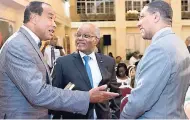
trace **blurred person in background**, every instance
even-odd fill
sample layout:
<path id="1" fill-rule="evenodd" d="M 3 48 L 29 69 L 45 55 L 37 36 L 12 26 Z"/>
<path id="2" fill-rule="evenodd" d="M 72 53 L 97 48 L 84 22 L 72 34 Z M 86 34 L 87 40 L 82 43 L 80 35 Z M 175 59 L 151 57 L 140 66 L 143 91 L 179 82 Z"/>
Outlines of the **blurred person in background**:
<path id="1" fill-rule="evenodd" d="M 109 52 L 108 56 L 109 56 L 113 58 L 114 58 L 112 52 Z"/>
<path id="2" fill-rule="evenodd" d="M 54 36 L 53 36 L 51 40 L 46 42 L 45 43 L 42 49 L 43 50 L 41 50 L 48 65 L 50 69 L 51 72 L 52 67 L 53 69 L 54 63 L 55 61 L 58 57 L 63 56 L 65 55 L 65 51 L 64 51 L 63 47 L 59 46 L 58 43 L 58 37 Z"/>
<path id="3" fill-rule="evenodd" d="M 128 71 L 128 76 L 130 80 L 130 86 L 133 88 L 137 87 L 136 86 L 135 78 L 136 70 L 136 66 L 134 65 L 130 65 L 126 68 L 128 69 L 127 73 Z"/>
<path id="4" fill-rule="evenodd" d="M 128 76 L 128 71 L 127 67 L 125 63 L 119 63 L 117 67 L 116 74 L 116 76 L 117 82 L 121 84 L 121 86 L 120 87 L 128 85 L 130 85 L 131 80 L 130 79 Z"/>
<path id="5" fill-rule="evenodd" d="M 140 53 L 139 51 L 135 51 L 132 55 L 130 59 L 129 60 L 129 65 L 135 65 L 135 63 L 139 61 L 139 57 Z"/>

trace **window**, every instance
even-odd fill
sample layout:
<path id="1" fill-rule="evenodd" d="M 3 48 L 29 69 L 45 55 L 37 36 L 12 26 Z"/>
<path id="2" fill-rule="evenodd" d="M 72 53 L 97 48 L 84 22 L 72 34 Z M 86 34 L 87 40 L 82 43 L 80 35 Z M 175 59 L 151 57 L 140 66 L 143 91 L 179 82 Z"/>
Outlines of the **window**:
<path id="1" fill-rule="evenodd" d="M 134 20 L 134 21 L 138 20 L 139 13 L 140 13 L 144 6 L 154 0 L 125 0 L 125 6 L 126 20 Z"/>
<path id="2" fill-rule="evenodd" d="M 104 13 L 104 6 L 103 2 L 99 1 L 97 1 L 96 4 L 97 8 L 96 9 L 96 13 Z"/>
<path id="3" fill-rule="evenodd" d="M 105 13 L 114 13 L 114 2 L 112 1 L 106 1 L 105 4 Z"/>
<path id="4" fill-rule="evenodd" d="M 190 7 L 188 7 L 190 3 L 190 0 L 181 0 L 181 10 L 183 11 L 187 11 L 185 12 L 190 11 L 190 9 L 189 11 Z"/>
<path id="5" fill-rule="evenodd" d="M 86 7 L 85 2 L 77 2 L 77 14 L 81 14 L 85 13 L 86 9 Z"/>
<path id="6" fill-rule="evenodd" d="M 130 10 L 132 10 L 132 1 L 127 1 L 125 2 L 126 12 Z"/>
<path id="7" fill-rule="evenodd" d="M 141 10 L 141 2 L 139 1 L 134 1 L 133 4 L 133 9 L 138 11 L 139 13 Z"/>
<path id="8" fill-rule="evenodd" d="M 114 14 L 115 11 L 114 8 L 115 10 L 114 5 L 114 0 L 77 0 L 77 14 Z"/>
<path id="9" fill-rule="evenodd" d="M 181 0 L 181 15 L 182 19 L 190 19 L 190 0 Z"/>
<path id="10" fill-rule="evenodd" d="M 90 2 L 88 3 L 87 4 L 87 13 L 95 13 L 95 4 Z"/>
<path id="11" fill-rule="evenodd" d="M 131 10 L 135 10 L 139 12 L 140 12 L 145 5 L 154 0 L 126 0 L 125 3 L 125 10 L 127 14 L 127 11 Z"/>

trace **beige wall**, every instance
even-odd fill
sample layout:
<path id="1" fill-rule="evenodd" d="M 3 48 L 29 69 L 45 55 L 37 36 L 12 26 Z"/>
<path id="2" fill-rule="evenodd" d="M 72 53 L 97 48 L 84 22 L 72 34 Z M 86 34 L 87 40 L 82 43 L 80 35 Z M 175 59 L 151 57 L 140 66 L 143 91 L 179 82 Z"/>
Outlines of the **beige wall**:
<path id="1" fill-rule="evenodd" d="M 144 41 L 139 33 L 139 31 L 137 27 L 136 28 L 137 21 L 125 21 L 125 0 L 115 0 L 115 3 L 116 21 L 94 22 L 90 22 L 100 27 L 101 31 L 101 37 L 105 34 L 110 34 L 112 39 L 112 45 L 108 47 L 108 52 L 112 52 L 115 56 L 121 56 L 125 59 L 126 49 L 136 50 L 140 50 L 142 54 L 146 48 L 150 43 L 152 41 Z M 68 34 L 70 40 L 70 44 L 71 52 L 73 52 L 76 50 L 75 45 L 74 38 L 73 34 L 75 33 L 77 28 L 83 23 L 81 22 L 71 22 L 70 18 L 67 17 L 64 12 L 64 8 L 62 0 L 39 0 L 47 2 L 52 5 L 56 12 L 57 17 L 56 19 L 57 27 L 56 32 L 55 34 L 61 39 L 60 42 L 61 45 L 66 46 L 63 44 L 67 44 L 67 42 L 63 42 Z M 0 0 L 0 19 L 3 20 L 9 21 L 14 27 L 14 31 L 15 31 L 22 25 L 23 17 L 24 6 L 28 4 L 29 1 L 34 1 L 32 0 Z M 190 32 L 190 20 L 181 20 L 181 1 L 179 0 L 165 0 L 170 3 L 173 9 L 174 15 L 173 20 L 173 24 L 172 28 L 175 33 L 183 40 L 185 40 L 187 36 L 189 36 L 190 35 L 189 30 Z M 76 18 L 77 20 L 76 11 L 76 1 L 74 0 L 70 0 L 71 8 L 71 16 Z M 103 53 L 107 53 L 107 49 L 105 48 Z M 2 1 L 6 3 L 7 4 L 2 4 Z"/>
<path id="2" fill-rule="evenodd" d="M 103 35 L 111 35 L 111 45 L 107 46 L 104 46 L 103 49 L 103 53 L 107 55 L 109 52 L 112 52 L 114 57 L 115 55 L 116 57 L 116 50 L 115 52 L 116 42 L 116 35 L 115 28 L 100 28 L 100 36 L 103 37 Z M 102 41 L 103 43 L 103 38 Z"/>
<path id="3" fill-rule="evenodd" d="M 132 51 L 137 50 L 138 50 L 142 53 L 144 53 L 145 49 L 148 47 L 151 42 L 152 41 L 143 40 L 141 36 L 138 28 L 136 27 L 137 21 L 126 21 L 125 18 L 125 0 L 115 0 L 116 21 L 110 22 L 91 22 L 101 28 L 101 36 L 108 33 L 111 34 L 113 44 L 109 47 L 108 51 L 111 51 L 114 55 L 115 56 L 123 56 L 121 57 L 125 59 L 126 49 L 131 49 Z M 173 23 L 172 28 L 175 33 L 183 40 L 185 40 L 187 36 L 190 36 L 190 20 L 181 20 L 181 0 L 165 0 L 169 3 L 170 3 L 173 9 L 174 14 L 173 19 Z M 75 31 L 76 33 L 76 28 L 80 26 L 83 22 L 72 22 L 71 29 L 71 33 L 72 35 Z M 75 10 L 76 3 L 75 1 L 71 1 L 72 5 Z M 72 11 L 74 15 L 76 14 L 76 10 Z M 108 53 L 106 49 L 104 49 L 104 53 Z M 74 49 L 71 50 L 75 50 L 75 47 L 71 47 Z"/>
<path id="4" fill-rule="evenodd" d="M 35 1 L 33 0 L 0 0 L 0 19 L 2 20 L 9 21 L 13 26 L 14 32 L 19 29 L 19 28 L 23 23 L 24 10 L 26 5 L 31 1 Z M 49 3 L 52 6 L 56 13 L 56 20 L 57 28 L 55 32 L 56 36 L 58 36 L 60 45 L 64 46 L 64 41 L 63 41 L 65 37 L 65 27 L 67 27 L 67 29 L 70 29 L 71 23 L 70 18 L 65 15 L 64 8 L 64 2 L 63 4 L 62 0 L 39 0 L 37 1 L 41 1 Z"/>
<path id="5" fill-rule="evenodd" d="M 190 26 L 182 26 L 181 32 L 182 30 L 183 32 L 181 34 L 183 40 L 185 41 L 188 36 L 190 36 Z"/>

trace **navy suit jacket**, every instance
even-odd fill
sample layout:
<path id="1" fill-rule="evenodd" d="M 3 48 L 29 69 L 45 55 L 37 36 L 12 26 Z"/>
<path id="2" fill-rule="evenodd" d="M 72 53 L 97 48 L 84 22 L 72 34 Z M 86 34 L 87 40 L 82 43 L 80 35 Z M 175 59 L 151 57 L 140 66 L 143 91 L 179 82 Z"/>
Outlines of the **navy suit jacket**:
<path id="1" fill-rule="evenodd" d="M 53 86 L 60 87 L 58 88 L 63 88 L 70 82 L 76 85 L 75 86 L 73 90 L 90 91 L 88 90 L 92 89 L 86 70 L 81 57 L 79 53 L 74 53 L 69 55 L 61 57 L 57 59 L 54 71 L 53 80 Z M 102 76 L 102 80 L 100 81 L 99 86 L 102 85 L 107 84 L 111 89 L 111 91 L 116 92 L 115 86 L 114 86 L 116 82 L 115 67 L 115 62 L 113 58 L 104 55 L 99 53 L 95 53 L 98 65 Z M 90 103 L 88 111 L 89 112 L 85 115 L 75 113 L 67 112 L 61 112 L 55 111 L 52 113 L 56 116 L 54 117 L 58 119 L 61 114 L 63 119 L 89 119 L 93 118 L 93 108 L 95 108 L 98 120 L 99 119 L 106 119 L 111 117 L 109 105 L 108 101 L 104 103 L 92 104 Z"/>

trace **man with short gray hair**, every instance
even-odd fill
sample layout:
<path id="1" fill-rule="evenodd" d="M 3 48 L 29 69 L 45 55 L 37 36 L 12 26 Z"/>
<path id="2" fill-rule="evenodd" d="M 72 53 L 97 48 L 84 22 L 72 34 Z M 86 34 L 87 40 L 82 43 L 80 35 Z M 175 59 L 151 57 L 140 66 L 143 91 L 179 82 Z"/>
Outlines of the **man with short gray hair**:
<path id="1" fill-rule="evenodd" d="M 141 119 L 183 119 L 187 118 L 183 108 L 185 96 L 189 85 L 190 71 L 190 60 L 189 53 L 183 41 L 177 37 L 171 28 L 172 24 L 172 16 L 173 14 L 171 6 L 166 2 L 159 0 L 150 3 L 143 8 L 140 14 L 139 21 L 137 25 L 144 40 L 145 39 L 152 40 L 152 42 L 145 52 L 144 55 L 139 63 L 137 68 L 135 80 L 137 84 L 136 88 L 132 90 L 130 95 L 128 97 L 128 101 L 123 110 L 120 117 L 122 118 Z"/>
<path id="2" fill-rule="evenodd" d="M 90 23 L 83 23 L 78 29 L 76 34 L 75 35 L 75 43 L 77 50 L 77 52 L 71 54 L 63 57 L 59 57 L 56 62 L 54 74 L 53 79 L 53 86 L 57 87 L 62 88 L 64 89 L 66 85 L 70 82 L 74 84 L 75 84 L 74 90 L 88 91 L 101 85 L 106 84 L 110 87 L 110 91 L 114 91 L 113 84 L 117 83 L 116 82 L 115 63 L 114 59 L 108 56 L 98 53 L 95 52 L 96 45 L 97 45 L 100 39 L 100 32 L 99 28 L 94 25 Z M 105 101 L 104 103 L 100 103 L 94 104 L 90 103 L 88 111 L 86 115 L 63 111 L 64 112 L 56 112 L 58 111 L 53 112 L 54 116 L 54 118 L 58 119 L 62 116 L 63 119 L 110 119 L 111 117 L 109 103 L 109 101 Z"/>

